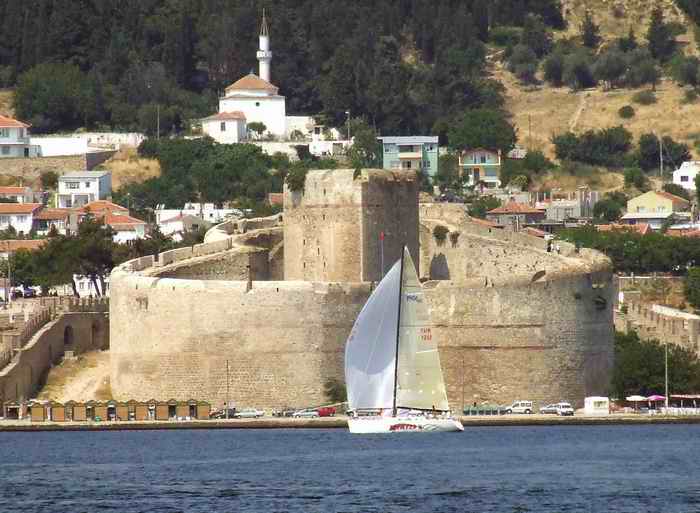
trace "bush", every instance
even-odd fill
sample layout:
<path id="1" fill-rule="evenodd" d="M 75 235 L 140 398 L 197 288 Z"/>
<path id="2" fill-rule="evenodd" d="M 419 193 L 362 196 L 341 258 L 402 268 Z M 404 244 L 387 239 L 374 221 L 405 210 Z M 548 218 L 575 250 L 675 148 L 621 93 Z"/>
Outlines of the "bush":
<path id="1" fill-rule="evenodd" d="M 583 89 L 595 86 L 597 83 L 590 65 L 589 58 L 582 52 L 570 55 L 566 60 L 564 70 L 563 81 L 573 89 Z"/>
<path id="2" fill-rule="evenodd" d="M 589 130 L 579 136 L 570 132 L 554 137 L 552 141 L 555 146 L 555 152 L 558 159 L 563 160 L 569 160 L 586 163 L 591 165 L 620 166 L 624 163 L 626 154 L 630 150 L 632 141 L 632 134 L 621 126 L 597 130 Z"/>
<path id="3" fill-rule="evenodd" d="M 434 227 L 433 231 L 433 235 L 438 245 L 441 246 L 445 241 L 449 232 L 449 229 L 443 225 L 438 224 Z"/>
<path id="4" fill-rule="evenodd" d="M 545 80 L 553 85 L 558 87 L 563 84 L 563 79 L 565 62 L 563 54 L 558 53 L 552 53 L 544 62 L 544 76 Z"/>
<path id="5" fill-rule="evenodd" d="M 307 171 L 306 167 L 302 165 L 293 165 L 288 172 L 285 180 L 287 184 L 289 189 L 296 192 L 305 190 L 304 189 Z"/>
<path id="6" fill-rule="evenodd" d="M 698 94 L 696 90 L 694 89 L 689 89 L 684 92 L 684 97 L 682 101 L 682 103 L 686 103 L 687 104 L 696 102 L 698 98 Z"/>
<path id="7" fill-rule="evenodd" d="M 635 111 L 633 107 L 629 105 L 625 105 L 619 109 L 618 114 L 621 118 L 625 119 L 629 119 L 634 117 L 635 115 Z"/>
<path id="8" fill-rule="evenodd" d="M 632 101 L 641 105 L 650 105 L 656 103 L 657 99 L 655 93 L 649 90 L 643 90 L 645 91 L 640 91 L 634 94 Z"/>
<path id="9" fill-rule="evenodd" d="M 625 169 L 624 173 L 625 187 L 634 187 L 643 192 L 649 190 L 647 177 L 641 169 L 636 167 Z"/>
<path id="10" fill-rule="evenodd" d="M 551 168 L 555 166 L 541 151 L 537 150 L 528 151 L 527 156 L 523 160 L 523 168 L 527 170 L 531 171 L 537 174 Z"/>
<path id="11" fill-rule="evenodd" d="M 500 26 L 493 28 L 490 32 L 490 40 L 496 45 L 504 47 L 509 46 L 515 46 L 520 41 L 522 29 L 515 27 Z"/>

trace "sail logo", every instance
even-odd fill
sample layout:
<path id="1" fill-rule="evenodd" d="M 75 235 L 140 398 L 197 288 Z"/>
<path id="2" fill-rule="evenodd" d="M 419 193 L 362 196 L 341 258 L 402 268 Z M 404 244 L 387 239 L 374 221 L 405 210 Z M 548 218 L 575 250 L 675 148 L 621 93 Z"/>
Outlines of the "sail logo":
<path id="1" fill-rule="evenodd" d="M 423 429 L 419 426 L 415 424 L 407 423 L 397 423 L 399 424 L 394 424 L 390 426 L 389 430 L 390 432 L 397 431 L 414 431 Z"/>
<path id="2" fill-rule="evenodd" d="M 407 292 L 406 297 L 407 302 L 411 302 L 422 303 L 423 301 L 422 294 L 416 293 L 408 293 Z"/>

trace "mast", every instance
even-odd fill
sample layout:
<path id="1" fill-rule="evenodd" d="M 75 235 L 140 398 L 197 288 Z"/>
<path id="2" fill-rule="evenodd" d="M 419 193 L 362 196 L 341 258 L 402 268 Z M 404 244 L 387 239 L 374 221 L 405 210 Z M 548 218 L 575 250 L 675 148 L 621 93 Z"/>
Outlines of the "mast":
<path id="1" fill-rule="evenodd" d="M 399 347 L 400 331 L 402 294 L 403 284 L 403 273 L 404 263 L 405 245 L 401 252 L 400 274 L 399 285 L 399 294 L 398 309 L 396 333 L 395 360 L 394 386 L 393 393 L 393 416 L 396 417 L 397 413 L 397 399 L 398 374 L 399 352 Z"/>

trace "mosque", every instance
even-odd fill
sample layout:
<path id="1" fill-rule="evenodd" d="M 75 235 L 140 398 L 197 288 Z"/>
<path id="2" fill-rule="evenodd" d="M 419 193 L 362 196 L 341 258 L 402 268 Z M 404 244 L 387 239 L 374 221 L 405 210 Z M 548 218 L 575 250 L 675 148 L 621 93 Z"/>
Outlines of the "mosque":
<path id="1" fill-rule="evenodd" d="M 219 101 L 219 112 L 201 120 L 203 133 L 207 134 L 220 143 L 237 143 L 247 138 L 248 128 L 251 123 L 262 123 L 265 127 L 265 132 L 279 141 L 290 140 L 292 132 L 299 131 L 304 136 L 310 136 L 315 133 L 320 133 L 320 129 L 316 125 L 312 116 L 286 116 L 286 98 L 279 94 L 279 88 L 271 83 L 271 63 L 273 54 L 270 48 L 270 37 L 264 9 L 259 37 L 259 49 L 256 54 L 259 64 L 259 74 L 250 73 L 228 86 Z"/>

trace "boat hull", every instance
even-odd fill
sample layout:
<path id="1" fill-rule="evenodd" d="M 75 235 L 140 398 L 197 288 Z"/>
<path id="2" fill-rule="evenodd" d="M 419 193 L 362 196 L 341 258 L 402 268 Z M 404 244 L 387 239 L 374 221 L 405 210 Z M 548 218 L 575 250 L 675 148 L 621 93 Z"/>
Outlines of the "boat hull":
<path id="1" fill-rule="evenodd" d="M 372 434 L 387 433 L 410 432 L 460 432 L 464 430 L 463 426 L 459 420 L 449 417 L 361 417 L 348 419 L 349 432 L 356 434 Z"/>

